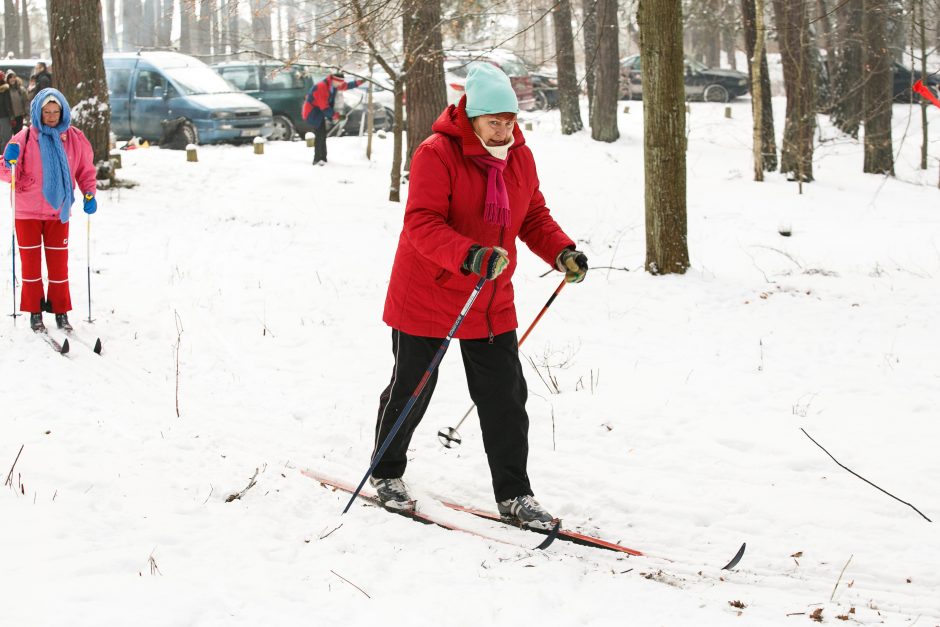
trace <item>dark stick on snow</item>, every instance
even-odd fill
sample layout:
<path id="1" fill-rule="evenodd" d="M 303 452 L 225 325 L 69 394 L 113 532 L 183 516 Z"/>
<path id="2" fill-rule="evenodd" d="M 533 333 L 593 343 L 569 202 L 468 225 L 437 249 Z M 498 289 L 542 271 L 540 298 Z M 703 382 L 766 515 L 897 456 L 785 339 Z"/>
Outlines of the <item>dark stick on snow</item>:
<path id="1" fill-rule="evenodd" d="M 368 598 L 372 597 L 361 588 L 344 577 L 340 575 L 331 569 L 330 572 L 357 589 Z"/>
<path id="2" fill-rule="evenodd" d="M 12 486 L 12 477 L 14 469 L 25 445 L 21 445 L 21 447 L 16 457 L 5 481 L 5 486 Z"/>
<path id="3" fill-rule="evenodd" d="M 850 469 L 838 461 L 834 456 L 807 433 L 802 427 L 801 430 L 808 438 L 828 455 L 837 465 L 885 494 L 906 505 L 912 508 L 926 520 L 931 523 L 933 521 L 925 515 L 916 507 L 910 503 L 903 500 L 888 492 Z"/>
<path id="4" fill-rule="evenodd" d="M 226 503 L 228 503 L 243 497 L 247 491 L 256 485 L 256 478 L 259 472 L 257 467 L 254 474 L 251 478 L 247 486 L 240 492 L 229 495 L 225 500 Z"/>

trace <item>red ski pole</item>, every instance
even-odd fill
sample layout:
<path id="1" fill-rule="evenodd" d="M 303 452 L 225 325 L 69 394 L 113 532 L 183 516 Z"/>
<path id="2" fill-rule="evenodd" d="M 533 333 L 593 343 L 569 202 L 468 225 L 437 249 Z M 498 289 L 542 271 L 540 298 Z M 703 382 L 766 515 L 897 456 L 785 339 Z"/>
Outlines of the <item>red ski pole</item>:
<path id="1" fill-rule="evenodd" d="M 462 440 L 459 435 L 458 430 L 476 406 L 473 404 L 467 411 L 459 422 L 456 427 L 443 429 L 438 432 L 438 437 L 442 444 L 447 448 L 451 448 L 460 444 Z M 560 283 L 546 303 L 524 333 L 518 343 L 520 347 L 536 325 L 556 298 L 568 281 L 564 277 Z"/>

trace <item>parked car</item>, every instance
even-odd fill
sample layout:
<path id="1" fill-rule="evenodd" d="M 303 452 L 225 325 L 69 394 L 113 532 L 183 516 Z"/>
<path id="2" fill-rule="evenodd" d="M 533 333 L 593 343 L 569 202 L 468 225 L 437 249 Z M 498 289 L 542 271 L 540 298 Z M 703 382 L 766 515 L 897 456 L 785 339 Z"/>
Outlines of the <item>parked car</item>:
<path id="1" fill-rule="evenodd" d="M 269 139 L 276 140 L 290 140 L 298 133 L 302 134 L 314 130 L 301 116 L 302 106 L 306 95 L 314 84 L 327 76 L 319 68 L 298 64 L 286 66 L 274 61 L 238 61 L 215 64 L 212 68 L 235 87 L 265 103 L 272 109 L 274 120 L 274 131 Z M 332 119 L 326 123 L 331 134 L 346 135 L 359 135 L 364 127 L 367 93 L 364 86 L 358 89 L 342 92 L 342 106 L 338 107 L 343 120 L 343 128 L 334 128 Z M 374 129 L 385 130 L 391 129 L 394 115 L 390 109 L 374 102 L 373 106 L 374 122 Z"/>
<path id="2" fill-rule="evenodd" d="M 558 91 L 557 74 L 547 72 L 531 71 L 530 75 L 532 79 L 535 98 L 536 108 L 542 110 L 552 109 L 558 107 Z"/>
<path id="3" fill-rule="evenodd" d="M 912 92 L 912 87 L 915 82 L 921 79 L 922 75 L 920 71 L 915 70 L 913 71 L 902 64 L 896 62 L 892 64 L 893 80 L 893 98 L 895 102 L 901 102 L 905 103 L 916 102 L 920 102 L 921 96 Z M 924 81 L 925 84 L 936 97 L 940 97 L 940 77 L 934 74 L 929 74 Z"/>
<path id="4" fill-rule="evenodd" d="M 274 129 L 271 109 L 263 103 L 235 89 L 200 60 L 175 52 L 150 51 L 134 53 L 110 53 L 104 55 L 111 110 L 111 128 L 117 139 L 139 138 L 159 142 L 164 136 L 163 122 L 182 119 L 179 131 L 187 143 L 211 143 L 231 141 L 250 141 L 257 136 L 268 137 Z"/>
<path id="5" fill-rule="evenodd" d="M 709 68 L 694 59 L 686 58 L 684 79 L 686 99 L 713 102 L 725 102 L 749 92 L 748 74 L 734 70 Z M 633 55 L 622 60 L 620 81 L 621 99 L 643 99 L 641 55 Z"/>
<path id="6" fill-rule="evenodd" d="M 509 78 L 518 100 L 520 110 L 529 111 L 536 109 L 536 100 L 532 79 L 525 65 L 519 57 L 510 51 L 496 49 L 489 51 L 476 51 L 462 50 L 445 52 L 444 70 L 447 87 L 448 103 L 455 104 L 464 93 L 466 76 L 474 63 L 489 63 L 501 69 Z"/>

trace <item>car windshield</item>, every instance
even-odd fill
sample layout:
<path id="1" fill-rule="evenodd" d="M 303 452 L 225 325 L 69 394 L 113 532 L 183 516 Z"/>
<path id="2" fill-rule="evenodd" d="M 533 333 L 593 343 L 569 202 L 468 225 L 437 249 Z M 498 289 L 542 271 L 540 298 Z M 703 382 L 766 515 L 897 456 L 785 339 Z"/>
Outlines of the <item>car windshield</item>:
<path id="1" fill-rule="evenodd" d="M 513 59 L 503 58 L 498 61 L 500 67 L 508 76 L 512 77 L 527 76 L 528 72 L 522 63 Z"/>
<path id="2" fill-rule="evenodd" d="M 708 70 L 709 68 L 705 65 L 698 61 L 690 58 L 686 58 L 685 61 L 686 66 L 697 72 L 703 72 Z"/>
<path id="3" fill-rule="evenodd" d="M 230 93 L 236 91 L 230 83 L 211 70 L 205 67 L 181 67 L 165 69 L 166 75 L 178 86 L 183 95 L 190 95 L 220 93 Z"/>

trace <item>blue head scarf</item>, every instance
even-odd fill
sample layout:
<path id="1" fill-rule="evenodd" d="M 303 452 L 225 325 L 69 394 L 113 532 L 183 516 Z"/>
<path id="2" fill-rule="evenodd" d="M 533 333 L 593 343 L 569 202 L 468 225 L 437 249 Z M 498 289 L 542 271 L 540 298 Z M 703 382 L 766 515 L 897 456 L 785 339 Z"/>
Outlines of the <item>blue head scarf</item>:
<path id="1" fill-rule="evenodd" d="M 59 210 L 61 223 L 66 223 L 69 219 L 71 206 L 74 201 L 73 186 L 73 178 L 61 138 L 61 134 L 66 132 L 71 123 L 70 106 L 62 93 L 53 88 L 46 88 L 37 93 L 31 104 L 31 119 L 33 129 L 39 132 L 38 139 L 42 164 L 43 194 L 47 202 L 55 209 Z M 54 128 L 43 124 L 41 111 L 43 104 L 50 97 L 54 98 L 61 107 L 60 121 Z"/>

